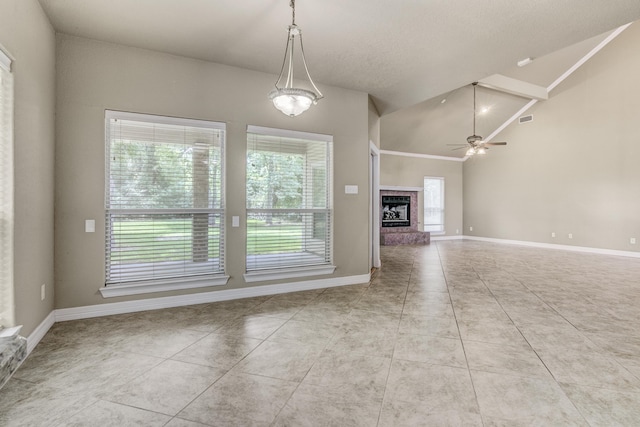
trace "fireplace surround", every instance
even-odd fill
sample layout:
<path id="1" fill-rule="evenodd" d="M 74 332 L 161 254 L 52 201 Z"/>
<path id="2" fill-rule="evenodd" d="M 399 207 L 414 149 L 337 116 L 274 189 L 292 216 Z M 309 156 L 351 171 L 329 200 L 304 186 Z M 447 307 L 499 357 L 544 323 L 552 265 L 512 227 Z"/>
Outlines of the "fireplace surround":
<path id="1" fill-rule="evenodd" d="M 382 245 L 405 245 L 418 244 L 422 245 L 429 244 L 430 240 L 430 232 L 423 232 L 418 230 L 418 191 L 387 190 L 380 190 L 380 240 Z"/>

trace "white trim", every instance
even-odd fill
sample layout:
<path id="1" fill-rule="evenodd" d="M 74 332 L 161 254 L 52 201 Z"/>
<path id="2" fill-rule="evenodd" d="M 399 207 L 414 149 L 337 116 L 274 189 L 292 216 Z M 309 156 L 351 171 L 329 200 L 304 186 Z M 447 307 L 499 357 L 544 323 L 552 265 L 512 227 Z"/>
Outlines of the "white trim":
<path id="1" fill-rule="evenodd" d="M 425 189 L 422 187 L 415 187 L 395 186 L 390 186 L 380 185 L 379 189 L 381 190 L 390 191 L 422 191 Z"/>
<path id="2" fill-rule="evenodd" d="M 565 245 L 527 241 L 511 240 L 494 238 L 471 236 L 464 236 L 464 239 L 497 243 L 508 244 L 532 247 L 547 249 L 562 250 L 575 252 L 590 253 L 604 255 L 609 255 L 636 258 L 640 258 L 640 252 L 625 251 L 600 248 Z"/>
<path id="3" fill-rule="evenodd" d="M 370 140 L 369 142 L 370 152 L 377 156 L 378 156 L 381 154 L 381 150 Z"/>
<path id="4" fill-rule="evenodd" d="M 380 247 L 380 159 L 380 150 L 370 139 L 369 146 L 370 150 L 369 157 L 371 170 L 369 176 L 369 187 L 371 200 L 369 220 L 370 222 L 370 261 L 373 264 L 372 267 L 381 268 Z"/>
<path id="5" fill-rule="evenodd" d="M 110 119 L 126 120 L 146 122 L 157 124 L 161 124 L 183 126 L 191 126 L 226 131 L 226 123 L 207 120 L 191 119 L 167 116 L 147 114 L 126 112 L 111 110 L 105 110 L 105 120 L 107 124 Z"/>
<path id="6" fill-rule="evenodd" d="M 547 88 L 524 81 L 512 78 L 499 74 L 494 74 L 478 81 L 478 85 L 490 89 L 528 99 L 547 100 L 549 96 Z"/>
<path id="7" fill-rule="evenodd" d="M 295 268 L 272 269 L 263 271 L 258 270 L 249 272 L 243 274 L 244 281 L 248 283 L 254 282 L 286 279 L 291 278 L 324 275 L 333 274 L 337 266 L 329 265 L 330 266 L 323 265 L 321 266 L 314 266 Z"/>
<path id="8" fill-rule="evenodd" d="M 628 27 L 632 24 L 630 23 L 624 25 L 619 27 L 615 30 L 595 47 L 582 58 L 571 67 L 557 79 L 547 87 L 547 91 L 550 92 L 563 81 L 568 77 L 576 70 L 586 62 L 620 34 Z"/>
<path id="9" fill-rule="evenodd" d="M 104 298 L 142 294 L 178 290 L 201 288 L 205 287 L 220 286 L 226 285 L 231 276 L 226 276 L 213 277 L 193 281 L 189 281 L 189 278 L 179 279 L 176 281 L 161 283 L 142 283 L 120 284 L 112 284 L 98 289 Z"/>
<path id="10" fill-rule="evenodd" d="M 424 176 L 423 181 L 423 194 L 422 217 L 422 227 L 423 231 L 429 232 L 431 236 L 436 235 L 442 235 L 446 234 L 445 220 L 446 218 L 446 198 L 445 177 L 441 176 Z M 425 219 L 426 189 L 427 187 L 425 183 L 426 179 L 435 180 L 439 180 L 441 188 L 442 208 L 441 207 L 442 215 L 442 224 L 437 225 L 441 225 L 441 230 L 435 231 L 425 230 L 425 227 L 432 226 L 437 224 L 431 224 L 427 225 Z"/>
<path id="11" fill-rule="evenodd" d="M 514 121 L 518 118 L 526 111 L 538 102 L 538 100 L 534 99 L 530 101 L 513 115 L 508 119 L 500 126 L 486 138 L 484 140 L 485 142 L 489 142 L 498 134 Z"/>
<path id="12" fill-rule="evenodd" d="M 631 23 L 619 27 L 615 30 L 601 42 L 583 57 L 579 60 L 552 83 L 547 88 L 547 92 L 549 93 L 557 86 L 603 48 L 627 28 Z M 515 114 L 488 136 L 485 140 L 487 142 L 491 141 L 493 138 L 503 130 L 517 118 L 538 102 L 536 99 L 533 99 L 523 107 Z M 470 157 L 466 156 L 463 161 Z"/>
<path id="13" fill-rule="evenodd" d="M 309 290 L 366 283 L 370 282 L 370 274 L 357 275 L 306 281 L 224 290 L 157 298 L 144 299 L 136 301 L 128 301 L 62 309 L 55 310 L 55 322 L 82 319 L 166 308 L 199 304 L 270 295 Z"/>
<path id="14" fill-rule="evenodd" d="M 439 241 L 458 240 L 463 240 L 465 236 L 460 235 L 444 236 L 435 236 L 431 235 L 430 240 L 433 241 Z"/>
<path id="15" fill-rule="evenodd" d="M 27 338 L 27 355 L 29 355 L 46 334 L 56 321 L 56 310 L 52 310 L 47 316 L 31 333 Z"/>
<path id="16" fill-rule="evenodd" d="M 322 134 L 307 132 L 290 130 L 257 126 L 251 125 L 247 125 L 247 133 L 258 134 L 281 137 L 295 138 L 318 141 L 325 142 L 333 142 L 333 136 L 331 135 Z"/>
<path id="17" fill-rule="evenodd" d="M 421 158 L 437 160 L 454 161 L 459 162 L 463 162 L 464 158 L 453 157 L 433 155 L 413 153 L 393 151 L 387 150 L 380 150 L 380 154 L 391 155 L 408 157 L 417 158 Z"/>
<path id="18" fill-rule="evenodd" d="M 12 60 L 0 47 L 0 68 L 2 68 L 8 72 L 11 72 L 11 68 Z"/>

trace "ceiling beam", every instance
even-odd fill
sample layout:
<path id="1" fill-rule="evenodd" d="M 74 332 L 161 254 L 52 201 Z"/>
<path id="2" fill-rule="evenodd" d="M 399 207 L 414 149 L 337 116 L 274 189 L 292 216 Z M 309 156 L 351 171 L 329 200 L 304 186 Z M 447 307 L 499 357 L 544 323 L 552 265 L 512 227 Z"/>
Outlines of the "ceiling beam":
<path id="1" fill-rule="evenodd" d="M 534 99 L 539 101 L 548 99 L 548 93 L 547 88 L 498 74 L 494 74 L 483 79 L 478 82 L 479 85 L 487 88 L 530 99 Z"/>

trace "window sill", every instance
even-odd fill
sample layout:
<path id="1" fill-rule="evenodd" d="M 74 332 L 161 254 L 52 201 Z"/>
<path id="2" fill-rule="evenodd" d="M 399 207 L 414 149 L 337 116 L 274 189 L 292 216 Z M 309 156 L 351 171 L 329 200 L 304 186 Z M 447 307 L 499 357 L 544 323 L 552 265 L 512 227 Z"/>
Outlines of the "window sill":
<path id="1" fill-rule="evenodd" d="M 329 265 L 324 265 L 322 266 L 305 267 L 295 268 L 286 268 L 263 271 L 255 271 L 246 273 L 243 275 L 244 281 L 248 283 L 253 282 L 276 280 L 301 277 L 333 274 L 337 266 Z"/>
<path id="2" fill-rule="evenodd" d="M 104 298 L 142 294 L 160 292 L 218 286 L 226 285 L 230 276 L 222 275 L 219 276 L 209 277 L 204 279 L 194 280 L 177 279 L 174 281 L 159 283 L 148 283 L 114 284 L 106 286 L 98 289 Z"/>

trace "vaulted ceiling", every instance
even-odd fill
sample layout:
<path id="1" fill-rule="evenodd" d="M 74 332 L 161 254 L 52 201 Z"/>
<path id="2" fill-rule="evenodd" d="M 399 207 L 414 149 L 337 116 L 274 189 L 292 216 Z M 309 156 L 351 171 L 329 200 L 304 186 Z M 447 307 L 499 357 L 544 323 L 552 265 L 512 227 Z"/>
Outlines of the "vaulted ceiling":
<path id="1" fill-rule="evenodd" d="M 296 22 L 303 31 L 308 64 L 313 78 L 320 87 L 324 84 L 368 92 L 383 118 L 385 143 L 403 151 L 462 156 L 465 151 L 453 152 L 445 144 L 463 142 L 472 130 L 472 94 L 469 84 L 497 73 L 545 87 L 603 39 L 614 28 L 640 18 L 640 2 L 636 0 L 580 0 L 515 2 L 510 0 L 435 0 L 413 1 L 381 0 L 297 0 L 296 5 Z M 277 75 L 281 67 L 287 27 L 292 19 L 289 0 L 39 0 L 56 30 L 67 34 L 148 49 L 270 73 Z M 527 102 L 524 98 L 479 87 L 478 102 L 492 106 L 491 114 L 478 118 L 478 134 L 486 136 Z M 537 59 L 525 68 L 515 67 L 516 62 L 528 57 Z"/>
<path id="2" fill-rule="evenodd" d="M 467 84 L 448 93 L 386 115 L 382 117 L 381 134 L 382 148 L 395 151 L 451 157 L 464 157 L 468 146 L 453 147 L 452 144 L 465 144 L 466 138 L 474 132 L 473 125 L 474 113 L 472 84 Z M 608 41 L 613 39 L 619 31 L 611 31 L 575 44 L 536 59 L 524 67 L 514 66 L 502 71 L 501 75 L 522 82 L 533 84 L 546 91 L 555 82 L 569 70 L 591 53 L 596 51 Z M 481 79 L 476 91 L 477 106 L 475 134 L 488 137 L 530 102 L 531 97 L 519 96 L 484 87 Z M 492 141 L 501 140 L 499 133 Z M 549 96 L 553 96 L 553 92 L 547 92 Z"/>

